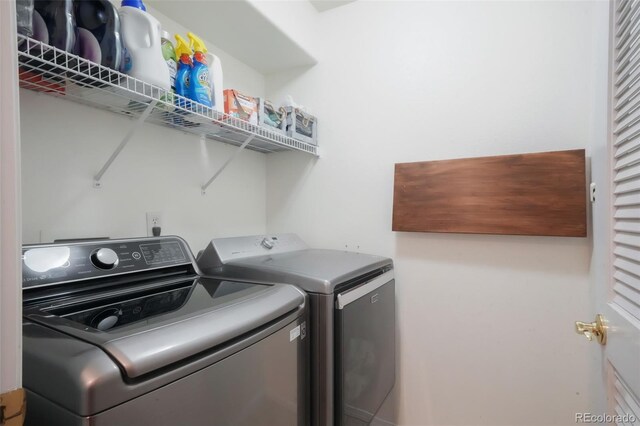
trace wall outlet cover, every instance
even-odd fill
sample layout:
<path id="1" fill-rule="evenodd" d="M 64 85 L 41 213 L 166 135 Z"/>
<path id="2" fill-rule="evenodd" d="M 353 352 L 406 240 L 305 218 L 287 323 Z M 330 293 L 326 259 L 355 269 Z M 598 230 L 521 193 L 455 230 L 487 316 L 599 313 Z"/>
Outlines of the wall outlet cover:
<path id="1" fill-rule="evenodd" d="M 160 212 L 147 212 L 146 214 L 147 232 L 147 236 L 153 236 L 153 233 L 152 228 L 155 226 L 162 227 L 163 225 L 162 217 L 162 213 Z"/>

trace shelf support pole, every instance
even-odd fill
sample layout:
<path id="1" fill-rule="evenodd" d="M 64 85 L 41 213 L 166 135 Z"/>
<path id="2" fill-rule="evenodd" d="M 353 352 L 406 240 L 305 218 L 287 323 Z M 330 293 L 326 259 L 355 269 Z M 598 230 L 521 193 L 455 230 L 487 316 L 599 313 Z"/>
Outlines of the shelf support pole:
<path id="1" fill-rule="evenodd" d="M 103 166 L 100 170 L 94 177 L 94 188 L 101 188 L 101 180 L 103 176 L 120 153 L 128 143 L 136 131 L 149 116 L 157 104 L 157 100 L 152 100 L 151 102 L 130 128 L 121 142 Z"/>
<path id="2" fill-rule="evenodd" d="M 212 183 L 222 172 L 235 158 L 255 137 L 254 133 L 245 140 L 243 144 L 236 149 L 226 161 L 214 174 L 201 188 L 202 195 L 206 195 L 206 190 Z"/>

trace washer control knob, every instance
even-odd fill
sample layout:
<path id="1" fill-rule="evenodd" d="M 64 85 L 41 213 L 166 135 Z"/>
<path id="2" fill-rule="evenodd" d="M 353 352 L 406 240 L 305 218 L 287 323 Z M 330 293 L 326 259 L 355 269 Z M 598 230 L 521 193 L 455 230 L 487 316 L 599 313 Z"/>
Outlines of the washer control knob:
<path id="1" fill-rule="evenodd" d="M 274 247 L 274 243 L 270 240 L 268 238 L 264 238 L 261 243 L 261 245 L 265 248 L 270 250 L 271 249 Z"/>
<path id="2" fill-rule="evenodd" d="M 119 264 L 119 259 L 117 254 L 114 250 L 107 248 L 102 248 L 94 251 L 91 255 L 91 261 L 96 268 L 107 270 L 115 268 Z"/>
<path id="3" fill-rule="evenodd" d="M 109 329 L 113 327 L 118 321 L 119 317 L 115 315 L 111 315 L 107 317 L 106 317 L 100 321 L 99 322 L 96 327 L 99 330 L 104 331 Z"/>

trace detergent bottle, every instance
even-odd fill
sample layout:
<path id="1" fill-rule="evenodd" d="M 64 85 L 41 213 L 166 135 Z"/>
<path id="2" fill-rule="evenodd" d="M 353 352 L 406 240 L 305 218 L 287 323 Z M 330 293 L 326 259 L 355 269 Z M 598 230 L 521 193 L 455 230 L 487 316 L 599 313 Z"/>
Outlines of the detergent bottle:
<path id="1" fill-rule="evenodd" d="M 175 50 L 176 55 L 178 58 L 178 65 L 175 80 L 175 90 L 176 94 L 185 97 L 189 97 L 190 93 L 191 77 L 193 65 L 191 58 L 192 50 L 184 38 L 177 34 L 175 34 L 176 43 Z M 187 106 L 185 101 L 179 98 L 178 102 L 178 106 L 185 107 Z"/>
<path id="2" fill-rule="evenodd" d="M 174 47 L 170 40 L 169 32 L 165 31 L 162 31 L 161 41 L 162 47 L 163 59 L 164 57 L 170 76 L 170 80 L 171 88 L 175 93 L 175 81 L 177 70 L 177 59 Z"/>
<path id="3" fill-rule="evenodd" d="M 201 39 L 191 32 L 186 33 L 190 40 L 194 53 L 193 70 L 192 68 L 189 90 L 190 95 L 189 98 L 208 107 L 212 107 L 209 74 L 205 53 L 207 53 L 206 47 Z"/>
<path id="4" fill-rule="evenodd" d="M 34 32 L 33 27 L 34 0 L 16 0 L 16 17 L 17 29 L 18 33 L 22 34 L 28 37 L 32 37 Z"/>
<path id="5" fill-rule="evenodd" d="M 76 54 L 76 41 L 78 36 L 78 32 L 73 4 L 73 0 L 35 0 L 34 4 L 34 8 L 45 22 L 48 32 L 49 43 L 56 48 Z"/>
<path id="6" fill-rule="evenodd" d="M 219 58 L 209 52 L 206 55 L 209 72 L 212 108 L 221 113 L 224 113 L 223 79 L 223 74 L 221 62 Z"/>
<path id="7" fill-rule="evenodd" d="M 122 68 L 123 48 L 120 30 L 120 18 L 116 8 L 109 0 L 75 0 L 74 7 L 79 34 L 79 39 L 82 43 L 82 37 L 90 37 L 82 31 L 89 31 L 95 38 L 99 45 L 101 56 L 101 64 L 118 71 Z M 80 52 L 81 56 L 85 56 Z"/>
<path id="8" fill-rule="evenodd" d="M 170 74 L 163 57 L 161 45 L 161 26 L 157 19 L 147 12 L 142 0 L 122 0 L 122 4 L 119 10 L 123 43 L 125 48 L 124 61 L 124 72 L 135 78 L 154 85 L 166 90 L 170 90 Z"/>

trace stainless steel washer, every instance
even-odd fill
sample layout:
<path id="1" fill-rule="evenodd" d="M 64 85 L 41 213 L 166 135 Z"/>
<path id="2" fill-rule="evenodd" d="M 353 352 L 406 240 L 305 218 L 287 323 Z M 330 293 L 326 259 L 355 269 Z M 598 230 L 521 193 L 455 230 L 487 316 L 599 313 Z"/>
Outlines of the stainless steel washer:
<path id="1" fill-rule="evenodd" d="M 395 283 L 392 259 L 383 257 L 343 251 L 311 249 L 295 234 L 214 239 L 198 256 L 198 264 L 205 275 L 272 283 L 290 283 L 306 291 L 310 299 L 311 373 L 311 418 L 313 426 L 348 425 L 364 425 L 370 423 L 395 383 Z"/>
<path id="2" fill-rule="evenodd" d="M 27 391 L 27 425 L 93 426 L 164 425 L 168 426 L 235 425 L 304 425 L 308 423 L 307 394 L 308 340 L 306 336 L 306 295 L 288 285 L 269 285 L 201 277 L 187 244 L 177 236 L 140 239 L 108 240 L 23 247 L 24 338 L 23 343 L 23 384 Z"/>

